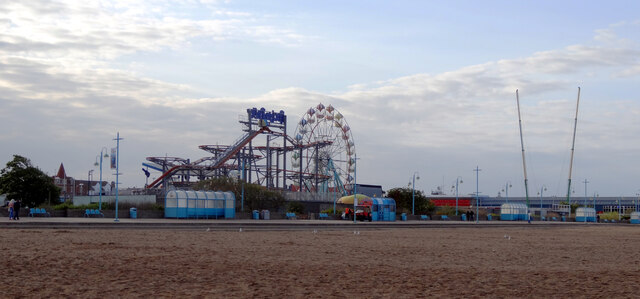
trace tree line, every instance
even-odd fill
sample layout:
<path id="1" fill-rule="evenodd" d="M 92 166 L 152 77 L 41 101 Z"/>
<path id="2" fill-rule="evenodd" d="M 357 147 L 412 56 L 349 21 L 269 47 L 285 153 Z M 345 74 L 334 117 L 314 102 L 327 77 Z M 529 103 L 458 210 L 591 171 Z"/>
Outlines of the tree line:
<path id="1" fill-rule="evenodd" d="M 19 155 L 13 155 L 13 160 L 9 161 L 6 165 L 0 172 L 0 194 L 5 194 L 7 200 L 21 200 L 24 206 L 35 207 L 48 202 L 55 204 L 59 203 L 61 189 L 55 185 L 52 178 L 36 167 L 32 165 L 29 159 Z"/>

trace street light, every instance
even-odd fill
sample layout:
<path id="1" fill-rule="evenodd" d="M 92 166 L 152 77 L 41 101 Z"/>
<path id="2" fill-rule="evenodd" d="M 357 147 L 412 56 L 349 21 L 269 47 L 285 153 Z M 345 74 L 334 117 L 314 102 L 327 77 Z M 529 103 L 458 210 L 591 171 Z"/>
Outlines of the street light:
<path id="1" fill-rule="evenodd" d="M 412 215 L 415 215 L 415 186 L 416 174 L 418 174 L 417 178 L 418 180 L 420 179 L 419 174 L 420 173 L 416 171 L 413 175 L 412 190 Z"/>
<path id="2" fill-rule="evenodd" d="M 621 206 L 622 196 L 621 194 L 618 200 L 618 211 L 619 219 L 618 219 L 620 222 L 621 218 Z"/>
<path id="3" fill-rule="evenodd" d="M 461 177 L 459 175 L 456 179 L 455 189 L 456 191 L 456 217 L 458 214 L 458 207 L 459 207 L 458 203 L 459 199 L 459 195 L 458 190 L 459 184 L 463 183 L 463 181 Z"/>
<path id="4" fill-rule="evenodd" d="M 585 185 L 585 192 L 584 201 L 584 205 L 586 208 L 587 192 L 587 185 L 589 182 L 586 178 L 583 182 Z"/>
<path id="5" fill-rule="evenodd" d="M 505 198 L 507 204 L 508 202 L 508 191 L 510 187 L 511 189 L 512 185 L 509 180 L 505 185 L 505 187 L 502 191 L 506 192 L 505 193 Z"/>
<path id="6" fill-rule="evenodd" d="M 358 223 L 357 222 L 357 209 L 356 211 L 357 203 L 357 163 L 358 157 L 357 159 L 357 154 L 354 154 L 354 186 L 353 213 L 354 224 Z"/>
<path id="7" fill-rule="evenodd" d="M 481 171 L 478 166 L 474 170 L 476 173 L 476 214 L 475 216 L 476 224 L 479 223 L 479 171 Z"/>
<path id="8" fill-rule="evenodd" d="M 596 203 L 596 198 L 600 196 L 599 195 L 597 191 L 595 193 L 594 191 L 593 202 L 593 206 L 595 215 L 597 216 Z"/>
<path id="9" fill-rule="evenodd" d="M 542 203 L 543 191 L 547 191 L 547 188 L 544 184 L 541 188 L 540 193 L 539 191 L 540 199 L 540 218 L 542 221 Z"/>
<path id="10" fill-rule="evenodd" d="M 119 157 L 120 159 L 119 150 L 119 141 L 124 139 L 119 137 L 119 132 L 117 132 L 116 138 L 112 140 L 115 140 L 117 144 L 116 149 L 116 179 L 116 186 L 115 211 L 115 217 L 114 222 L 119 222 L 118 215 L 118 207 L 119 187 L 119 174 L 120 176 L 119 169 Z"/>
<path id="11" fill-rule="evenodd" d="M 92 175 L 94 171 L 93 169 L 92 169 L 88 171 L 88 188 L 88 192 L 87 192 L 90 197 L 91 194 L 89 192 L 90 189 L 89 188 L 91 188 Z"/>
<path id="12" fill-rule="evenodd" d="M 99 158 L 100 156 L 99 163 L 98 165 L 97 158 L 98 158 L 96 155 L 96 161 L 93 166 L 99 166 L 100 177 L 99 188 L 99 209 L 97 210 L 101 210 L 101 199 L 103 191 L 102 188 L 103 179 L 102 176 L 102 167 L 103 157 L 108 158 L 109 157 L 108 153 L 108 149 L 106 147 L 102 147 L 100 153 Z"/>

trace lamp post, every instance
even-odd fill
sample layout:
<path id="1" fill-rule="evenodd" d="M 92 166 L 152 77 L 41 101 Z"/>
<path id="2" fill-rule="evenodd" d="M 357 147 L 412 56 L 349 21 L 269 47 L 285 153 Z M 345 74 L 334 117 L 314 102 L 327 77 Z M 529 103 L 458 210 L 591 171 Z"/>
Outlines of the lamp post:
<path id="1" fill-rule="evenodd" d="M 542 205 L 543 205 L 542 203 L 543 191 L 547 191 L 547 188 L 544 184 L 541 188 L 540 193 L 539 191 L 540 199 L 540 219 L 542 219 Z"/>
<path id="2" fill-rule="evenodd" d="M 354 154 L 354 198 L 353 202 L 354 206 L 353 205 L 354 211 L 353 217 L 354 219 L 354 224 L 358 223 L 357 222 L 357 212 L 356 208 L 357 204 L 357 163 L 358 157 L 357 159 L 357 154 Z"/>
<path id="3" fill-rule="evenodd" d="M 593 216 L 597 215 L 596 204 L 596 198 L 600 196 L 599 195 L 597 191 L 595 193 L 594 191 L 593 202 L 593 206 L 595 215 Z"/>
<path id="4" fill-rule="evenodd" d="M 585 192 L 584 201 L 584 205 L 586 208 L 587 194 L 587 185 L 589 182 L 586 178 L 583 182 L 585 185 Z"/>
<path id="5" fill-rule="evenodd" d="M 102 147 L 99 156 L 100 158 L 99 165 L 97 161 L 94 163 L 94 166 L 99 166 L 100 177 L 99 188 L 99 209 L 97 210 L 101 210 L 101 199 L 103 191 L 102 190 L 103 181 L 102 174 L 102 165 L 103 157 L 108 158 L 109 157 L 107 148 L 106 147 Z M 97 156 L 96 159 L 97 160 Z"/>
<path id="6" fill-rule="evenodd" d="M 87 191 L 89 197 L 91 195 L 90 192 L 92 178 L 92 174 L 94 170 L 92 169 L 88 171 L 88 186 Z"/>
<path id="7" fill-rule="evenodd" d="M 619 219 L 618 219 L 620 222 L 621 218 L 621 207 L 622 195 L 621 195 L 618 200 L 618 209 Z"/>
<path id="8" fill-rule="evenodd" d="M 416 174 L 418 175 L 417 177 L 418 181 L 420 179 L 419 174 L 417 171 L 413 173 L 412 191 L 412 215 L 415 215 L 415 186 Z"/>
<path id="9" fill-rule="evenodd" d="M 458 205 L 459 199 L 459 194 L 458 192 L 459 188 L 459 184 L 463 183 L 463 181 L 461 177 L 459 175 L 456 179 L 456 183 L 455 187 L 456 193 L 456 216 L 458 216 L 459 212 L 459 203 Z"/>
<path id="10" fill-rule="evenodd" d="M 124 139 L 119 137 L 119 132 L 117 132 L 117 135 L 115 139 L 117 143 L 116 150 L 116 189 L 115 210 L 115 217 L 114 222 L 119 222 L 118 215 L 118 207 L 119 187 L 119 174 L 120 176 L 119 169 L 119 141 Z"/>
<path id="11" fill-rule="evenodd" d="M 481 171 L 478 166 L 477 166 L 475 170 L 476 174 L 476 214 L 475 216 L 476 224 L 479 223 L 479 171 Z"/>
<path id="12" fill-rule="evenodd" d="M 512 187 L 511 183 L 509 181 L 505 184 L 505 188 L 501 191 L 504 191 L 505 193 L 505 202 L 508 203 L 508 191 L 510 187 Z"/>

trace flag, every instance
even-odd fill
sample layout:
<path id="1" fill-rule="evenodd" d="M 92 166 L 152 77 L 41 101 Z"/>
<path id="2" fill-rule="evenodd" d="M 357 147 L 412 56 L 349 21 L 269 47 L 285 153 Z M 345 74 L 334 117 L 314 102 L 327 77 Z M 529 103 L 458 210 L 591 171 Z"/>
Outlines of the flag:
<path id="1" fill-rule="evenodd" d="M 110 155 L 111 163 L 111 169 L 116 169 L 117 167 L 116 163 L 117 159 L 117 149 L 115 148 L 111 148 L 111 157 Z"/>

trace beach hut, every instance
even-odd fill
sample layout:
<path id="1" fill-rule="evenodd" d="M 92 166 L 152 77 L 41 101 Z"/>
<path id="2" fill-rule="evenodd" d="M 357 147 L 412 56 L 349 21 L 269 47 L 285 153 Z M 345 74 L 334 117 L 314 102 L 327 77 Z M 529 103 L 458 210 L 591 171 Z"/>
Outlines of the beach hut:
<path id="1" fill-rule="evenodd" d="M 630 223 L 633 224 L 640 224 L 640 212 L 639 212 L 635 211 L 637 212 L 632 212 L 630 215 Z"/>
<path id="2" fill-rule="evenodd" d="M 192 190 L 170 190 L 165 196 L 165 218 L 235 218 L 235 198 L 232 192 L 195 191 Z"/>
<path id="3" fill-rule="evenodd" d="M 576 209 L 576 216 L 575 221 L 578 222 L 596 222 L 596 212 L 594 208 L 582 207 L 580 207 Z"/>
<path id="4" fill-rule="evenodd" d="M 528 209 L 526 205 L 522 203 L 505 203 L 501 205 L 500 220 L 509 221 L 527 220 L 528 214 Z"/>

